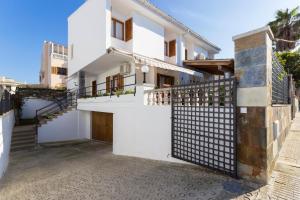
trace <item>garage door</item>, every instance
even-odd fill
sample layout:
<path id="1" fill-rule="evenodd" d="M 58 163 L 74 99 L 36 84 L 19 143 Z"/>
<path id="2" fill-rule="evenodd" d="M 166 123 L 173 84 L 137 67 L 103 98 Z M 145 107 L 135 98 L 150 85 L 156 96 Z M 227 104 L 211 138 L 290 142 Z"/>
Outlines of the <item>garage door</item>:
<path id="1" fill-rule="evenodd" d="M 112 143 L 113 141 L 113 114 L 111 113 L 96 112 L 92 112 L 92 139 L 105 142 Z"/>

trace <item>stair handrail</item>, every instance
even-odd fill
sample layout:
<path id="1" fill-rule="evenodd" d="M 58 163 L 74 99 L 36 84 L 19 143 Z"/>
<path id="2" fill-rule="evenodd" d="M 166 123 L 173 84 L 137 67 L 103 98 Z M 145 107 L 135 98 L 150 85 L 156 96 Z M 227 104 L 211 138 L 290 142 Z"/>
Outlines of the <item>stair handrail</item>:
<path id="1" fill-rule="evenodd" d="M 41 108 L 36 110 L 35 120 L 36 130 L 36 134 L 38 134 L 38 126 L 40 121 L 39 118 L 43 116 L 44 116 L 45 113 L 49 114 L 49 115 L 65 109 L 71 106 L 77 106 L 77 92 L 75 91 L 73 92 L 67 91 L 64 97 L 60 99 L 57 99 L 57 101 Z"/>

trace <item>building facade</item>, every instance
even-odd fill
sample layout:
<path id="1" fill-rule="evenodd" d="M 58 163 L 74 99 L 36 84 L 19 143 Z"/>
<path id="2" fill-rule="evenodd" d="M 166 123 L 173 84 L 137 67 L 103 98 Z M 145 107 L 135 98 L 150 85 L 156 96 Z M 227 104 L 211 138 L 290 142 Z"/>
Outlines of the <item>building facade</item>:
<path id="1" fill-rule="evenodd" d="M 221 50 L 218 47 L 173 18 L 163 12 L 147 1 L 133 0 L 128 1 L 114 0 L 88 0 L 76 11 L 69 17 L 68 21 L 69 41 L 69 72 L 68 87 L 71 88 L 84 85 L 85 87 L 111 80 L 120 75 L 129 75 L 136 74 L 138 83 L 142 82 L 143 76 L 140 67 L 146 64 L 150 69 L 146 76 L 147 83 L 157 87 L 183 81 L 189 81 L 189 75 L 195 75 L 191 72 L 187 72 L 183 67 L 183 61 L 208 58 L 213 59 L 215 54 Z M 119 50 L 108 52 L 108 49 Z M 168 67 L 164 66 L 168 63 Z"/>
<path id="2" fill-rule="evenodd" d="M 66 82 L 68 71 L 68 48 L 63 45 L 58 44 L 51 42 L 45 41 L 43 45 L 42 52 L 42 57 L 40 74 L 39 78 L 40 82 L 40 84 L 44 87 L 55 89 L 65 88 L 66 86 Z"/>
<path id="3" fill-rule="evenodd" d="M 12 93 L 14 93 L 16 90 L 17 86 L 23 84 L 23 83 L 15 81 L 16 80 L 5 77 L 0 77 L 0 94 L 2 94 L 4 90 L 6 90 Z"/>

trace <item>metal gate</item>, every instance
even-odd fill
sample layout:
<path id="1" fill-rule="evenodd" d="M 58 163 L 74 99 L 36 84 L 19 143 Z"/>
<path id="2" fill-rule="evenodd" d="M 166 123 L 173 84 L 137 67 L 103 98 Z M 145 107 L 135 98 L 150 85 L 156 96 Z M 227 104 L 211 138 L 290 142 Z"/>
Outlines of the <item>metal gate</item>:
<path id="1" fill-rule="evenodd" d="M 195 84 L 175 86 L 172 89 L 172 157 L 213 169 L 235 177 L 237 176 L 237 160 L 236 145 L 237 141 L 236 128 L 236 82 L 235 78 L 229 78 L 203 82 Z"/>

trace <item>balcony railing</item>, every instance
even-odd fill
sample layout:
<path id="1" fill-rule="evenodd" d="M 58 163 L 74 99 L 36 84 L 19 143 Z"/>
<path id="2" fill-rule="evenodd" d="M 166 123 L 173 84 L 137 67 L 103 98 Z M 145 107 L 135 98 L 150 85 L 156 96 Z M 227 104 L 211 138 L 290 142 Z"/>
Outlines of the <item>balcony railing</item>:
<path id="1" fill-rule="evenodd" d="M 146 95 L 146 105 L 170 105 L 171 103 L 171 88 L 162 88 L 164 89 L 147 90 L 143 93 Z"/>
<path id="2" fill-rule="evenodd" d="M 132 74 L 134 75 L 130 75 L 122 77 L 120 76 L 111 80 L 108 82 L 102 82 L 95 85 L 90 86 L 82 88 L 79 88 L 79 98 L 86 98 L 101 97 L 110 96 L 108 97 L 114 96 L 118 96 L 130 94 L 136 95 L 136 74 Z M 117 84 L 121 82 L 124 84 Z"/>
<path id="3" fill-rule="evenodd" d="M 207 107 L 223 107 L 230 106 L 233 102 L 232 97 L 233 99 L 234 90 L 233 83 L 234 79 L 230 78 L 231 79 L 214 80 L 185 85 L 174 86 L 171 88 L 148 90 L 144 91 L 145 105 L 152 106 L 160 106 L 171 105 L 172 102 L 177 105 Z"/>

